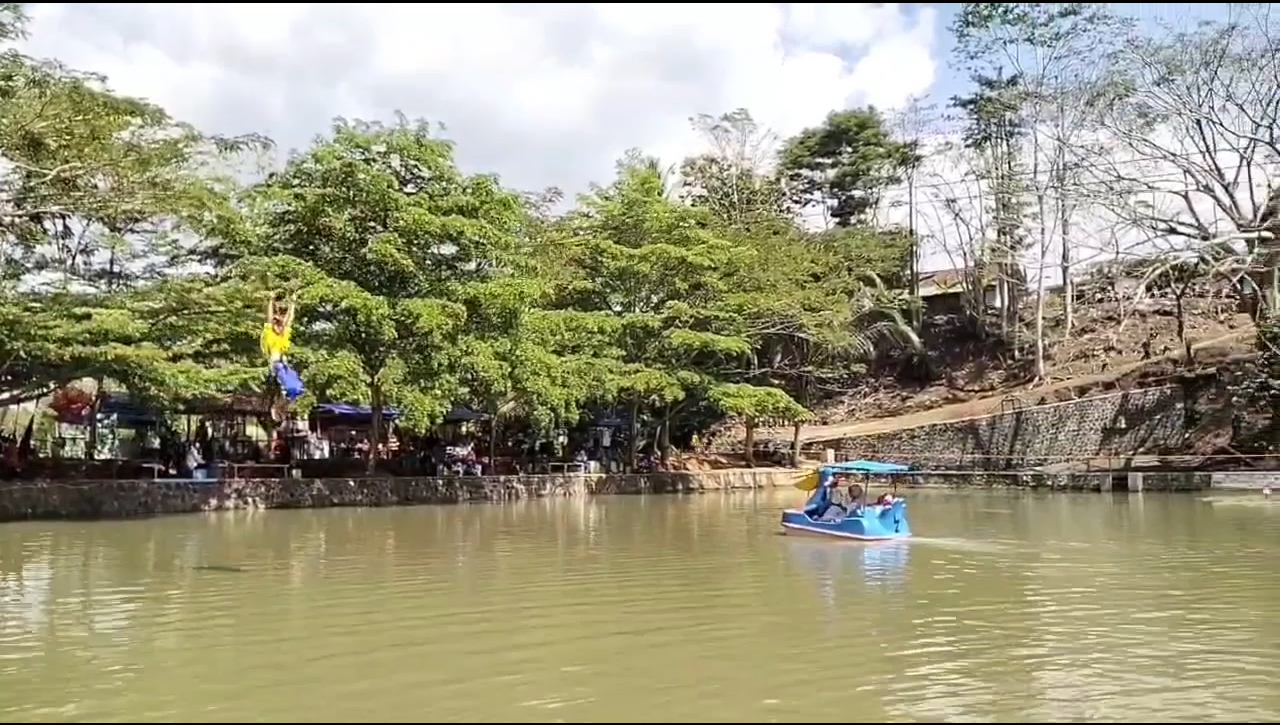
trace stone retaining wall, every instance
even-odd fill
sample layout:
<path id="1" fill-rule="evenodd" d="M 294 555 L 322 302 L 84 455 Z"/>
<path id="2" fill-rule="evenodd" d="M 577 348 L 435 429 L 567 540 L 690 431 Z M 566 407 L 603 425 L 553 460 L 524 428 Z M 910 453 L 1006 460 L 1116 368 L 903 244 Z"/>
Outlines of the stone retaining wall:
<path id="1" fill-rule="evenodd" d="M 1026 470 L 1058 462 L 1175 449 L 1182 444 L 1185 434 L 1184 394 L 1182 386 L 1167 386 L 1096 396 L 1055 404 L 1013 409 L 983 417 L 925 425 L 844 439 L 835 444 L 838 460 L 867 459 L 890 461 L 931 469 L 966 470 Z"/>
<path id="2" fill-rule="evenodd" d="M 558 496 L 658 493 L 691 493 L 786 488 L 792 485 L 797 472 L 789 469 L 743 469 L 700 473 L 671 473 L 640 475 L 550 475 L 514 477 L 311 479 L 260 479 L 210 482 L 186 480 L 104 480 L 100 481 L 0 483 L 0 522 L 31 519 L 104 519 L 247 508 L 316 508 L 490 502 Z M 1133 474 L 1101 472 L 1074 473 L 940 471 L 900 477 L 899 487 L 993 488 L 1086 491 L 1135 490 Z M 1140 487 L 1144 491 L 1183 491 L 1209 488 L 1216 473 L 1142 472 Z M 877 490 L 888 482 L 872 483 Z"/>
<path id="3" fill-rule="evenodd" d="M 761 489 L 792 485 L 796 471 L 783 469 L 744 469 L 699 473 L 668 473 L 641 475 L 560 475 L 432 478 L 398 477 L 347 479 L 263 479 L 216 481 L 170 480 L 108 480 L 69 482 L 44 481 L 0 483 L 0 522 L 25 519 L 112 518 L 244 508 L 319 508 L 341 506 L 386 506 L 484 501 L 493 502 L 540 497 L 604 494 L 673 493 Z"/>
<path id="4" fill-rule="evenodd" d="M 1275 489 L 1280 494 L 1280 471 L 1226 471 L 1212 474 L 1212 488 L 1227 490 L 1259 491 L 1265 488 Z"/>
<path id="5" fill-rule="evenodd" d="M 1214 474 L 1198 472 L 1117 472 L 1097 471 L 1064 473 L 1026 472 L 936 471 L 916 476 L 904 476 L 900 485 L 908 488 L 922 487 L 970 488 L 1110 492 L 1127 490 L 1169 492 L 1200 491 L 1211 487 Z"/>

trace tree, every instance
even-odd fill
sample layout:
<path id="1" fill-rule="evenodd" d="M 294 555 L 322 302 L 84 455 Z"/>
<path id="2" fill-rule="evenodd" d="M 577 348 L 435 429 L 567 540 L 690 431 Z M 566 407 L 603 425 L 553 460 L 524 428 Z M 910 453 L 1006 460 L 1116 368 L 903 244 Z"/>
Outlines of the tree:
<path id="1" fill-rule="evenodd" d="M 963 3 L 952 25 L 958 51 L 975 72 L 980 92 L 967 107 L 971 115 L 981 112 L 982 99 L 1007 106 L 994 110 L 997 116 L 1017 119 L 1014 142 L 1027 147 L 1019 149 L 1025 162 L 1023 187 L 1033 196 L 1034 212 L 1023 219 L 1038 240 L 1034 263 L 1036 271 L 1035 357 L 1037 379 L 1044 379 L 1045 342 L 1044 338 L 1045 276 L 1055 238 L 1059 249 L 1059 270 L 1063 279 L 1065 320 L 1063 326 L 1068 336 L 1073 323 L 1072 219 L 1079 204 L 1079 147 L 1094 127 L 1085 97 L 1096 81 L 1098 64 L 1092 59 L 1107 52 L 1124 33 L 1126 24 L 1099 3 Z M 1000 215 L 1013 211 L 1007 194 Z"/>
<path id="2" fill-rule="evenodd" d="M 1206 276 L 1243 269 L 1253 274 L 1252 288 L 1261 290 L 1257 337 L 1259 375 L 1249 386 L 1269 409 L 1274 443 L 1280 436 L 1280 333 L 1276 322 L 1280 303 L 1276 270 L 1280 263 L 1280 189 L 1271 182 L 1280 171 L 1280 146 L 1272 132 L 1280 121 L 1280 88 L 1273 82 L 1280 70 L 1276 22 L 1266 8 L 1231 6 L 1230 21 L 1201 23 L 1189 31 L 1166 29 L 1150 34 L 1130 34 L 1108 59 L 1111 72 L 1091 100 L 1099 119 L 1100 132 L 1110 149 L 1088 156 L 1090 181 L 1097 186 L 1099 203 L 1130 239 L 1126 247 L 1136 252 L 1167 257 L 1200 256 L 1205 247 L 1230 244 L 1236 252 L 1230 260 L 1200 267 Z"/>
<path id="3" fill-rule="evenodd" d="M 608 335 L 597 327 L 599 320 L 573 310 L 551 309 L 557 290 L 576 282 L 566 250 L 565 225 L 552 209 L 563 195 L 555 188 L 524 196 L 525 209 L 517 234 L 517 253 L 511 256 L 511 277 L 505 294 L 473 299 L 468 325 L 484 333 L 466 338 L 459 353 L 461 400 L 491 415 L 490 456 L 495 455 L 498 429 L 506 419 L 516 418 L 532 424 L 537 429 L 545 429 L 554 424 L 576 421 L 582 404 L 595 399 L 607 399 L 610 361 L 605 357 Z"/>
<path id="4" fill-rule="evenodd" d="M 173 406 L 188 398 L 262 383 L 256 340 L 269 290 L 297 291 L 300 305 L 293 356 L 315 397 L 371 403 L 378 437 L 384 404 L 403 407 L 406 425 L 423 428 L 456 402 L 542 427 L 574 422 L 585 404 L 616 403 L 631 409 L 633 467 L 645 418 L 654 425 L 654 448 L 666 455 L 673 435 L 718 413 L 742 420 L 749 439 L 768 420 L 799 424 L 823 398 L 855 389 L 873 363 L 902 364 L 901 348 L 918 361 L 924 345 L 907 316 L 917 311 L 914 212 L 903 229 L 884 221 L 886 193 L 905 179 L 914 191 L 923 133 L 894 133 L 875 109 L 842 110 L 781 144 L 744 110 L 694 119 L 708 149 L 681 164 L 679 181 L 652 158 L 629 154 L 609 185 L 592 189 L 571 213 L 557 213 L 560 193 L 515 194 L 492 177 L 459 172 L 451 145 L 424 124 L 399 119 L 390 125 L 338 120 L 330 133 L 249 190 L 238 189 L 228 167 L 267 142 L 205 136 L 146 103 L 112 94 L 101 79 L 8 52 L 0 60 L 0 330 L 0 402 L 28 400 L 84 375 Z M 1050 237 L 1049 206 L 1062 206 L 1081 152 L 1057 151 L 1070 111 L 1082 107 L 1136 133 L 1144 114 L 1134 68 L 1123 67 L 1105 84 L 1084 84 L 1044 62 L 978 67 L 1015 49 L 1056 57 L 1088 37 L 1073 24 L 1082 14 L 1058 6 L 969 4 L 961 14 L 981 79 L 976 94 L 957 103 L 968 121 L 967 156 L 982 213 L 972 215 L 973 307 L 983 316 L 981 287 L 991 278 L 1006 286 L 1003 324 L 1017 343 L 1022 251 L 1037 230 L 1042 259 Z M 0 41 L 21 35 L 21 6 L 0 3 Z M 1035 192 L 1039 215 L 1027 212 L 1028 189 Z M 811 231 L 815 209 L 827 228 Z"/>
<path id="5" fill-rule="evenodd" d="M 747 110 L 739 109 L 719 116 L 701 115 L 692 119 L 693 126 L 708 143 L 709 151 L 686 159 L 681 163 L 682 197 L 693 206 L 708 209 L 715 217 L 732 226 L 775 223 L 787 219 L 785 211 L 785 196 L 780 179 L 770 170 L 778 143 L 776 135 L 758 126 Z"/>
<path id="6" fill-rule="evenodd" d="M 1231 272 L 1236 255 L 1230 243 L 1207 245 L 1188 254 L 1145 257 L 1131 260 L 1116 271 L 1120 274 L 1136 274 L 1140 280 L 1137 290 L 1138 302 L 1142 297 L 1153 293 L 1170 296 L 1173 300 L 1178 337 L 1183 349 L 1183 361 L 1190 365 L 1194 360 L 1194 346 L 1187 328 L 1186 301 L 1195 291 L 1206 295 L 1212 291 L 1207 283 L 1216 275 L 1225 276 Z"/>
<path id="7" fill-rule="evenodd" d="M 242 306 L 217 279 L 186 266 L 202 253 L 201 234 L 232 212 L 225 194 L 231 183 L 216 172 L 239 152 L 264 148 L 263 138 L 212 138 L 172 119 L 159 107 L 112 93 L 101 78 L 7 51 L 0 60 L 0 156 L 7 161 L 0 175 L 0 316 L 6 320 L 6 333 L 0 341 L 0 405 L 36 399 L 77 378 L 91 377 L 108 386 L 124 386 L 157 400 L 172 400 L 200 394 L 245 378 L 250 373 L 237 358 L 218 358 L 236 344 L 227 334 Z M 0 6 L 0 37 L 20 37 L 23 19 L 15 4 Z"/>
<path id="8" fill-rule="evenodd" d="M 1000 314 L 999 324 L 1000 336 L 1018 349 L 1020 333 L 1019 309 L 1025 287 L 1022 259 L 1025 243 L 1024 155 L 1022 145 L 1026 130 L 1020 111 L 1020 80 L 999 74 L 994 77 L 978 75 L 973 78 L 977 88 L 971 95 L 952 98 L 952 106 L 962 112 L 964 121 L 963 146 L 974 155 L 972 166 L 983 202 L 990 199 L 990 212 L 983 215 L 984 225 L 974 230 L 979 244 L 973 255 L 973 265 L 967 270 L 974 278 L 973 287 L 977 292 L 975 303 L 985 306 L 982 292 L 991 281 L 995 283 Z M 959 217 L 960 207 L 954 199 L 950 205 L 952 216 Z"/>
<path id="9" fill-rule="evenodd" d="M 406 423 L 420 428 L 438 419 L 459 391 L 463 352 L 476 353 L 519 321 L 509 315 L 532 297 L 528 284 L 515 273 L 514 259 L 523 207 L 519 196 L 500 187 L 494 176 L 466 176 L 455 167 L 451 143 L 435 136 L 427 124 L 401 118 L 393 125 L 337 120 L 329 137 L 318 139 L 308 151 L 291 159 L 285 169 L 254 191 L 268 203 L 262 208 L 256 254 L 239 260 L 239 273 L 264 288 L 293 287 L 300 291 L 298 330 L 301 362 L 319 369 L 322 387 L 344 381 L 348 389 L 362 388 L 373 409 L 373 434 L 380 436 L 383 406 L 391 402 L 404 408 Z"/>
<path id="10" fill-rule="evenodd" d="M 884 339 L 894 339 L 918 348 L 920 340 L 908 326 L 899 329 L 889 322 L 902 319 L 901 311 L 915 308 L 904 297 L 885 293 L 884 288 L 899 289 L 908 285 L 914 247 L 911 235 L 895 229 L 880 231 L 863 224 L 810 233 L 785 206 L 784 184 L 770 162 L 777 141 L 771 133 L 756 126 L 744 110 L 716 117 L 704 116 L 695 121 L 707 140 L 708 151 L 682 164 L 686 200 L 710 212 L 719 234 L 758 258 L 772 260 L 768 265 L 746 265 L 733 284 L 732 303 L 747 323 L 753 349 L 751 365 L 740 373 L 741 379 L 782 389 L 806 406 L 843 389 L 866 368 L 861 364 Z"/>
<path id="11" fill-rule="evenodd" d="M 919 304 L 920 296 L 920 283 L 921 236 L 918 232 L 919 200 L 918 187 L 925 160 L 924 139 L 936 119 L 934 106 L 924 104 L 920 98 L 912 98 L 905 107 L 899 110 L 893 117 L 893 124 L 896 129 L 898 137 L 913 145 L 916 152 L 904 170 L 904 179 L 907 187 L 905 203 L 907 218 L 906 226 L 910 249 L 907 281 L 909 298 L 917 302 L 912 309 L 911 322 L 913 330 L 918 334 L 921 329 L 923 305 Z"/>
<path id="12" fill-rule="evenodd" d="M 904 174 L 912 172 L 921 161 L 917 142 L 894 139 L 881 115 L 873 108 L 831 112 L 822 126 L 806 129 L 783 143 L 779 152 L 779 173 L 798 213 L 814 205 L 822 209 L 825 220 L 834 220 L 834 227 L 804 238 L 807 249 L 788 252 L 811 261 L 822 260 L 823 270 L 807 269 L 808 278 L 796 276 L 778 289 L 789 290 L 820 283 L 823 292 L 865 299 L 864 287 L 900 289 L 911 289 L 917 241 L 910 229 L 877 226 L 873 216 L 888 188 L 901 182 Z M 906 305 L 895 309 L 877 308 L 898 318 Z M 919 342 L 914 333 L 902 329 L 900 336 Z M 868 348 L 865 336 L 858 347 Z M 859 317 L 866 309 L 853 313 Z"/>
<path id="13" fill-rule="evenodd" d="M 1280 162 L 1280 153 L 1268 135 L 1277 118 L 1280 89 L 1264 81 L 1280 67 L 1269 51 L 1276 46 L 1274 23 L 1267 15 L 1246 14 L 1228 23 L 1204 23 L 1191 32 L 1170 32 L 1154 37 L 1133 35 L 1111 57 L 1114 71 L 1091 100 L 1110 143 L 1110 153 L 1098 153 L 1090 158 L 1093 181 L 1105 190 L 1099 198 L 1114 200 L 1107 208 L 1132 232 L 1142 233 L 1150 249 L 1182 250 L 1225 235 L 1238 234 L 1251 250 L 1266 250 L 1256 239 L 1269 215 L 1268 175 Z"/>
<path id="14" fill-rule="evenodd" d="M 28 19 L 23 11 L 21 3 L 0 3 L 0 42 L 8 42 L 25 38 L 25 26 Z M 11 57 L 16 56 L 16 53 L 11 53 Z"/>
<path id="15" fill-rule="evenodd" d="M 581 198 L 580 209 L 570 220 L 574 282 L 563 291 L 565 305 L 592 315 L 599 321 L 598 329 L 611 335 L 608 345 L 617 357 L 617 370 L 609 387 L 631 411 L 629 466 L 635 465 L 640 435 L 640 413 L 651 409 L 659 414 L 659 449 L 665 457 L 672 423 L 684 405 L 709 397 L 723 385 L 737 383 L 753 389 L 753 385 L 733 379 L 753 350 L 750 326 L 735 303 L 736 281 L 758 261 L 752 249 L 717 231 L 707 210 L 678 203 L 668 193 L 657 161 L 632 153 L 619 164 L 618 180 Z"/>
<path id="16" fill-rule="evenodd" d="M 876 208 L 885 189 L 901 181 L 903 171 L 916 161 L 915 145 L 895 140 L 887 129 L 881 114 L 873 108 L 838 111 L 830 113 L 822 125 L 806 129 L 783 143 L 778 163 L 793 204 L 801 210 L 817 206 L 822 212 L 824 221 L 843 227 L 869 221 L 869 214 Z"/>
<path id="17" fill-rule="evenodd" d="M 745 427 L 745 455 L 749 465 L 753 463 L 754 436 L 755 428 L 760 421 L 767 420 L 794 422 L 798 431 L 800 422 L 808 418 L 810 414 L 783 391 L 777 388 L 763 387 L 734 383 L 716 385 L 708 393 L 713 404 L 726 414 L 741 419 Z M 798 465 L 799 448 L 797 443 L 793 442 L 793 465 Z"/>

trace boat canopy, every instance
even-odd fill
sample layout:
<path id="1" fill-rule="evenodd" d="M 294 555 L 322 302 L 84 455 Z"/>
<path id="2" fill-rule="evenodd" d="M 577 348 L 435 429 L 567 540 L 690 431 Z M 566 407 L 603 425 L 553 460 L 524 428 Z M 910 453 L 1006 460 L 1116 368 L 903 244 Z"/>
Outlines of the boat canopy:
<path id="1" fill-rule="evenodd" d="M 910 467 L 899 464 L 880 462 L 860 459 L 854 461 L 824 464 L 800 477 L 795 484 L 800 490 L 809 491 L 827 487 L 836 473 L 859 473 L 884 475 L 910 472 Z"/>
<path id="2" fill-rule="evenodd" d="M 866 460 L 857 460 L 848 462 L 825 464 L 796 481 L 796 487 L 802 490 L 812 492 L 804 507 L 804 511 L 810 515 L 825 508 L 830 499 L 830 490 L 835 475 L 841 473 L 860 473 L 876 475 L 886 475 L 906 473 L 911 470 L 909 466 Z"/>
<path id="3" fill-rule="evenodd" d="M 910 471 L 910 467 L 905 465 L 860 459 L 855 461 L 827 464 L 820 467 L 820 471 L 826 469 L 831 472 L 858 472 L 882 474 L 905 473 Z"/>

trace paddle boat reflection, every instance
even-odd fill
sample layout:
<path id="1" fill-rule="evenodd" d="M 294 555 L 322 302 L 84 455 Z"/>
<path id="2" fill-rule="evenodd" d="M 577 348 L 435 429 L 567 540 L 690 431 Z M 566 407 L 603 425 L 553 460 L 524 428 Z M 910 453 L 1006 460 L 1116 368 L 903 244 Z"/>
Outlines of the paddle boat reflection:
<path id="1" fill-rule="evenodd" d="M 800 538 L 786 542 L 793 561 L 814 573 L 826 588 L 847 577 L 859 577 L 867 584 L 875 586 L 897 584 L 905 579 L 910 549 L 909 541 L 896 541 L 870 546 L 850 542 L 843 544 L 822 543 L 817 541 Z"/>
<path id="2" fill-rule="evenodd" d="M 865 480 L 872 476 L 888 476 L 892 478 L 910 472 L 908 466 L 864 460 L 825 464 L 796 481 L 797 488 L 813 492 L 802 508 L 784 510 L 780 524 L 786 533 L 808 534 L 849 540 L 878 541 L 908 538 L 912 533 L 907 519 L 905 500 L 892 492 L 882 493 L 873 504 L 866 501 L 866 492 L 862 485 L 851 480 L 855 475 Z"/>

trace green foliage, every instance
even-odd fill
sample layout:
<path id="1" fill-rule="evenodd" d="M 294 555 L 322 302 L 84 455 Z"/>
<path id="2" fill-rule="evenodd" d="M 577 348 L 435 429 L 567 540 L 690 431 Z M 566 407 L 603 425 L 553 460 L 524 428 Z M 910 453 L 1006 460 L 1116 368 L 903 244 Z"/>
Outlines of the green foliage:
<path id="1" fill-rule="evenodd" d="M 329 137 L 318 139 L 310 150 L 291 159 L 284 170 L 253 190 L 260 216 L 252 225 L 259 233 L 235 268 L 240 277 L 266 291 L 288 287 L 299 292 L 296 341 L 306 350 L 300 359 L 324 371 L 315 382 L 319 395 L 364 388 L 371 405 L 399 404 L 409 425 L 425 426 L 439 419 L 465 382 L 480 388 L 505 385 L 491 381 L 493 355 L 512 350 L 476 342 L 511 335 L 538 289 L 535 283 L 516 277 L 517 229 L 524 209 L 518 196 L 502 188 L 492 176 L 467 176 L 455 167 L 451 143 L 434 136 L 429 125 L 401 119 L 393 126 L 337 120 Z"/>
<path id="2" fill-rule="evenodd" d="M 639 426 L 701 425 L 706 410 L 753 421 L 806 419 L 808 405 L 862 373 L 864 360 L 882 343 L 917 345 L 899 313 L 912 244 L 902 232 L 871 227 L 870 214 L 882 190 L 915 160 L 913 147 L 893 140 L 875 110 L 834 112 L 825 124 L 780 144 L 743 110 L 696 119 L 710 150 L 671 168 L 633 151 L 619 163 L 617 178 L 581 197 L 573 210 L 561 214 L 559 190 L 524 195 L 504 188 L 495 176 L 459 171 L 450 143 L 428 125 L 401 117 L 389 124 L 341 120 L 277 172 L 246 188 L 233 182 L 237 164 L 270 147 L 266 139 L 207 137 L 149 103 L 112 93 L 103 79 L 8 52 L 0 64 L 0 231 L 0 404 L 37 398 L 77 378 L 91 377 L 164 406 L 261 387 L 265 364 L 256 345 L 271 295 L 291 292 L 298 304 L 291 358 L 308 384 L 306 404 L 321 399 L 399 406 L 409 427 L 426 428 L 458 402 L 539 428 L 574 423 L 590 406 L 624 406 L 637 413 Z M 797 219 L 792 202 L 827 207 L 839 226 L 816 234 Z M 20 5 L 0 4 L 0 41 L 19 37 L 23 28 Z"/>
<path id="3" fill-rule="evenodd" d="M 887 129 L 882 115 L 873 108 L 832 111 L 821 126 L 807 129 L 785 142 L 780 153 L 780 166 L 793 202 L 800 208 L 820 206 L 838 227 L 868 221 L 868 215 L 876 206 L 884 189 L 900 181 L 905 170 L 919 162 L 918 152 L 913 143 L 895 140 Z"/>
<path id="4" fill-rule="evenodd" d="M 787 395 L 776 388 L 753 386 L 734 383 L 715 386 L 709 392 L 709 398 L 714 405 L 727 414 L 748 419 L 787 420 L 802 420 L 808 416 L 807 411 Z"/>
<path id="5" fill-rule="evenodd" d="M 963 134 L 964 143 L 969 148 L 980 151 L 998 151 L 1018 142 L 1027 135 L 1028 130 L 1024 115 L 1025 93 L 1020 76 L 998 77 L 975 74 L 972 79 L 976 88 L 970 95 L 952 97 L 950 105 L 962 113 L 965 123 Z"/>
<path id="6" fill-rule="evenodd" d="M 1109 33 L 1117 34 L 1125 23 L 1115 16 L 1104 3 L 961 3 L 950 28 L 956 42 L 956 53 L 970 62 L 1003 59 L 1020 67 L 1019 54 L 1059 50 L 1082 38 L 1105 42 Z"/>
<path id="7" fill-rule="evenodd" d="M 895 289 L 907 289 L 914 243 L 909 233 L 901 229 L 880 230 L 868 226 L 836 227 L 812 236 L 813 252 L 822 256 L 828 268 L 828 285 L 834 284 L 847 293 L 866 286 L 869 280 L 874 280 L 873 286 L 885 286 Z"/>
<path id="8" fill-rule="evenodd" d="M 27 58 L 11 51 L 0 58 L 0 156 L 8 162 L 0 176 L 0 311 L 6 333 L 0 339 L 0 402 L 33 399 L 72 379 L 88 376 L 130 387 L 161 402 L 233 384 L 245 377 L 247 371 L 221 355 L 232 354 L 242 306 L 222 279 L 186 265 L 200 253 L 202 231 L 230 211 L 227 181 L 212 173 L 211 163 L 263 147 L 261 138 L 227 139 L 207 137 L 171 119 L 156 106 L 112 94 L 98 78 Z M 0 25 L 7 38 L 17 36 L 16 7 L 3 6 Z"/>
<path id="9" fill-rule="evenodd" d="M 600 349 L 614 352 L 620 369 L 609 388 L 625 398 L 654 405 L 674 403 L 732 373 L 753 350 L 747 326 L 730 304 L 736 278 L 755 261 L 754 251 L 717 234 L 705 209 L 679 203 L 668 195 L 657 163 L 653 159 L 633 158 L 621 164 L 617 181 L 582 198 L 580 210 L 565 221 L 575 279 L 563 289 L 563 302 L 569 308 L 598 317 L 596 329 L 606 333 Z"/>
<path id="10" fill-rule="evenodd" d="M 702 133 L 710 148 L 707 152 L 685 159 L 681 166 L 683 198 L 691 205 L 708 210 L 715 218 L 734 226 L 754 225 L 767 227 L 788 221 L 785 212 L 787 201 L 783 183 L 778 175 L 765 170 L 774 150 L 775 138 L 759 126 L 744 108 L 716 117 L 703 114 L 693 120 L 694 127 Z"/>
<path id="11" fill-rule="evenodd" d="M 25 26 L 27 19 L 20 3 L 0 3 L 0 42 L 11 41 L 23 38 L 25 34 Z"/>

